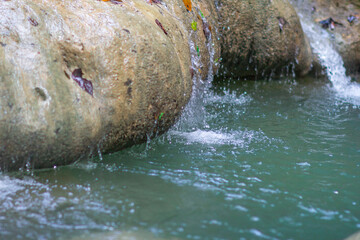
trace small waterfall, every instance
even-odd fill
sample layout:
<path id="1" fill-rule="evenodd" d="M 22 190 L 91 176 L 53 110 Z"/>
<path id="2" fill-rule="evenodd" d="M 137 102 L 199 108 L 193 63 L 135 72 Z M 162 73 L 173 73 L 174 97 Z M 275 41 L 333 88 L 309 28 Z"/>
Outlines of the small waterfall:
<path id="1" fill-rule="evenodd" d="M 201 74 L 199 70 L 203 65 L 201 61 L 201 52 L 202 51 L 198 52 L 197 46 L 193 39 L 193 35 L 198 34 L 202 34 L 195 31 L 190 34 L 188 43 L 189 43 L 191 59 L 191 66 L 194 74 L 193 79 L 192 95 L 180 119 L 173 129 L 177 131 L 194 131 L 207 126 L 205 118 L 205 112 L 204 105 L 205 97 L 208 93 L 209 88 L 210 89 L 213 78 L 213 72 L 214 58 L 215 52 L 212 33 L 210 31 L 207 41 L 206 45 L 209 55 L 210 59 L 208 63 L 208 73 L 206 79 L 202 79 Z M 207 23 L 207 19 L 203 15 L 200 9 L 194 7 L 195 10 L 199 12 L 199 15 L 201 15 L 202 21 Z"/>
<path id="2" fill-rule="evenodd" d="M 292 3 L 297 9 L 298 15 L 299 15 L 302 27 L 310 42 L 313 51 L 317 56 L 322 66 L 325 68 L 328 79 L 332 82 L 332 89 L 335 90 L 337 97 L 345 101 L 356 105 L 360 105 L 360 85 L 355 82 L 351 82 L 351 78 L 346 75 L 346 70 L 342 58 L 333 45 L 331 41 L 332 36 L 327 30 L 323 29 L 317 24 L 312 20 L 310 16 L 306 16 L 311 12 L 307 9 L 301 10 L 304 5 L 310 6 L 310 4 L 302 1 L 297 3 Z"/>

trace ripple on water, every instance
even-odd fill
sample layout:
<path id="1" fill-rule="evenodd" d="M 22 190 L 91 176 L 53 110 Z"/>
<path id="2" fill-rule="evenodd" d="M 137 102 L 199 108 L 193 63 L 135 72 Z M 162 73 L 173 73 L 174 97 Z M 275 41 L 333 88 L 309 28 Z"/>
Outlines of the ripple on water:
<path id="1" fill-rule="evenodd" d="M 23 239 L 68 239 L 77 234 L 84 234 L 79 239 L 117 238 L 124 235 L 140 239 L 148 239 L 147 233 L 171 239 L 178 237 L 182 239 L 281 239 L 332 238 L 341 239 L 359 227 L 359 198 L 357 182 L 359 178 L 359 109 L 335 99 L 326 87 L 293 85 L 290 92 L 287 85 L 274 82 L 264 82 L 254 87 L 249 83 L 242 85 L 249 94 L 230 92 L 210 93 L 205 98 L 205 125 L 183 129 L 175 128 L 161 137 L 153 140 L 146 145 L 137 146 L 87 162 L 54 170 L 34 171 L 34 176 L 20 179 L 6 175 L 0 177 L 0 237 L 20 235 Z M 113 234 L 91 234 L 110 230 Z"/>

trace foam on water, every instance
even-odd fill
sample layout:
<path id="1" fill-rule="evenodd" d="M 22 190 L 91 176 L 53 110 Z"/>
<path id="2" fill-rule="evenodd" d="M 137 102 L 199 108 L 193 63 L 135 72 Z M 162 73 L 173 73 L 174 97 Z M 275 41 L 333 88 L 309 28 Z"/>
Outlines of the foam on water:
<path id="1" fill-rule="evenodd" d="M 221 131 L 202 130 L 198 129 L 198 130 L 191 132 L 186 132 L 172 131 L 171 134 L 176 135 L 184 139 L 189 143 L 197 143 L 211 145 L 233 145 L 242 147 L 246 147 L 257 134 L 256 132 L 252 131 L 234 131 L 230 133 L 225 133 Z"/>
<path id="2" fill-rule="evenodd" d="M 12 194 L 16 194 L 20 191 L 27 189 L 25 188 L 33 189 L 38 188 L 38 189 L 47 187 L 46 186 L 46 185 L 41 184 L 30 178 L 24 177 L 26 178 L 22 179 L 15 178 L 0 174 L 0 200 L 7 197 L 7 196 Z"/>
<path id="3" fill-rule="evenodd" d="M 222 104 L 227 103 L 238 105 L 243 105 L 248 103 L 251 102 L 252 98 L 245 92 L 243 94 L 239 95 L 238 96 L 236 92 L 231 92 L 228 90 L 224 90 L 222 94 L 221 95 L 213 93 L 208 94 L 208 96 L 206 99 L 206 103 L 217 103 L 217 102 Z"/>
<path id="4" fill-rule="evenodd" d="M 0 176 L 0 215 L 8 211 L 18 211 L 22 212 L 35 207 L 38 208 L 40 205 L 43 210 L 54 207 L 53 204 L 53 200 L 50 195 L 48 186 L 42 184 L 32 179 L 28 178 L 20 179 L 14 178 L 7 176 Z"/>
<path id="5" fill-rule="evenodd" d="M 226 142 L 230 142 L 234 140 L 233 136 L 229 134 L 219 133 L 213 132 L 215 131 L 209 131 L 197 130 L 193 132 L 174 132 L 176 131 L 172 132 L 177 135 L 185 138 L 190 142 L 196 142 L 206 144 L 223 144 Z"/>

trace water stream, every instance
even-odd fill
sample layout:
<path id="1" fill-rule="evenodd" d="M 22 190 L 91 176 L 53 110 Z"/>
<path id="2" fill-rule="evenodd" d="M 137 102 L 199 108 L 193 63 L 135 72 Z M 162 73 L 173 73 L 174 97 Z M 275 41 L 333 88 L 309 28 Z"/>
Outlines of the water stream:
<path id="1" fill-rule="evenodd" d="M 310 8 L 312 5 L 306 0 L 292 1 L 292 3 L 296 8 L 301 21 L 302 27 L 310 42 L 313 51 L 318 58 L 322 66 L 325 68 L 326 74 L 331 83 L 331 86 L 336 93 L 336 97 L 342 98 L 343 100 L 354 103 L 356 105 L 360 105 L 360 83 L 352 82 L 350 77 L 346 75 L 346 70 L 344 66 L 344 63 L 340 55 L 336 50 L 331 40 L 333 37 L 329 30 L 321 29 L 320 24 L 316 24 L 309 14 L 311 12 Z"/>
<path id="2" fill-rule="evenodd" d="M 342 239 L 360 229 L 360 105 L 357 98 L 357 86 L 346 78 L 340 83 L 330 74 L 339 71 L 326 64 L 331 82 L 319 79 L 284 79 L 242 82 L 231 81 L 215 82 L 201 99 L 199 106 L 190 105 L 180 123 L 166 134 L 146 144 L 133 147 L 117 153 L 63 167 L 19 173 L 0 174 L 0 239 L 232 239 Z M 312 40 L 312 47 L 318 47 Z M 325 57 L 322 63 L 327 64 Z"/>

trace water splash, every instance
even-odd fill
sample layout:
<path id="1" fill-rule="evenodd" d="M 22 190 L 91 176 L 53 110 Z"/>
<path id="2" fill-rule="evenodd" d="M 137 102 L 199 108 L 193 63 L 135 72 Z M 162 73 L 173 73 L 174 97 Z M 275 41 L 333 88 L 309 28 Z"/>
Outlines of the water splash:
<path id="1" fill-rule="evenodd" d="M 98 144 L 97 147 L 98 154 L 100 161 L 103 161 L 103 158 L 100 146 L 100 144 Z"/>
<path id="2" fill-rule="evenodd" d="M 201 76 L 201 71 L 199 70 L 203 67 L 203 63 L 201 61 L 201 57 L 202 51 L 198 52 L 198 47 L 194 41 L 193 35 L 200 34 L 195 31 L 190 33 L 189 39 L 188 43 L 190 48 L 191 62 L 191 66 L 193 74 L 193 79 L 192 95 L 178 123 L 173 127 L 179 131 L 194 131 L 207 125 L 205 118 L 205 114 L 206 112 L 204 106 L 205 106 L 206 96 L 208 95 L 214 75 L 214 69 L 213 67 L 215 63 L 214 57 L 215 55 L 215 50 L 213 40 L 213 35 L 210 30 L 207 36 L 206 46 L 209 57 L 208 68 L 207 66 L 208 71 L 207 75 L 205 79 Z M 199 8 L 195 7 L 196 11 L 198 11 L 204 23 L 208 25 L 208 19 L 205 18 Z M 214 30 L 217 32 L 217 29 Z"/>
<path id="3" fill-rule="evenodd" d="M 249 147 L 252 142 L 260 142 L 264 143 L 268 142 L 270 144 L 275 139 L 270 139 L 264 135 L 264 133 L 257 131 L 246 130 L 234 131 L 234 130 L 228 133 L 223 131 L 225 130 L 223 129 L 219 131 L 201 130 L 200 129 L 192 132 L 183 132 L 171 131 L 170 133 L 175 136 L 182 138 L 187 142 L 185 143 L 192 144 L 197 143 L 206 145 L 219 146 L 223 145 L 226 146 L 235 146 L 238 148 L 242 148 L 245 152 Z"/>
<path id="4" fill-rule="evenodd" d="M 318 58 L 321 64 L 325 69 L 327 77 L 331 81 L 332 85 L 332 89 L 335 91 L 338 98 L 343 101 L 351 103 L 355 105 L 360 105 L 360 85 L 355 82 L 351 82 L 351 78 L 346 75 L 346 71 L 343 60 L 339 53 L 336 50 L 331 41 L 331 35 L 328 31 L 323 29 L 319 26 L 311 19 L 304 14 L 300 13 L 298 9 L 298 15 L 299 15 L 302 27 L 305 33 L 309 39 L 313 52 Z M 301 8 L 298 3 L 297 8 Z"/>

